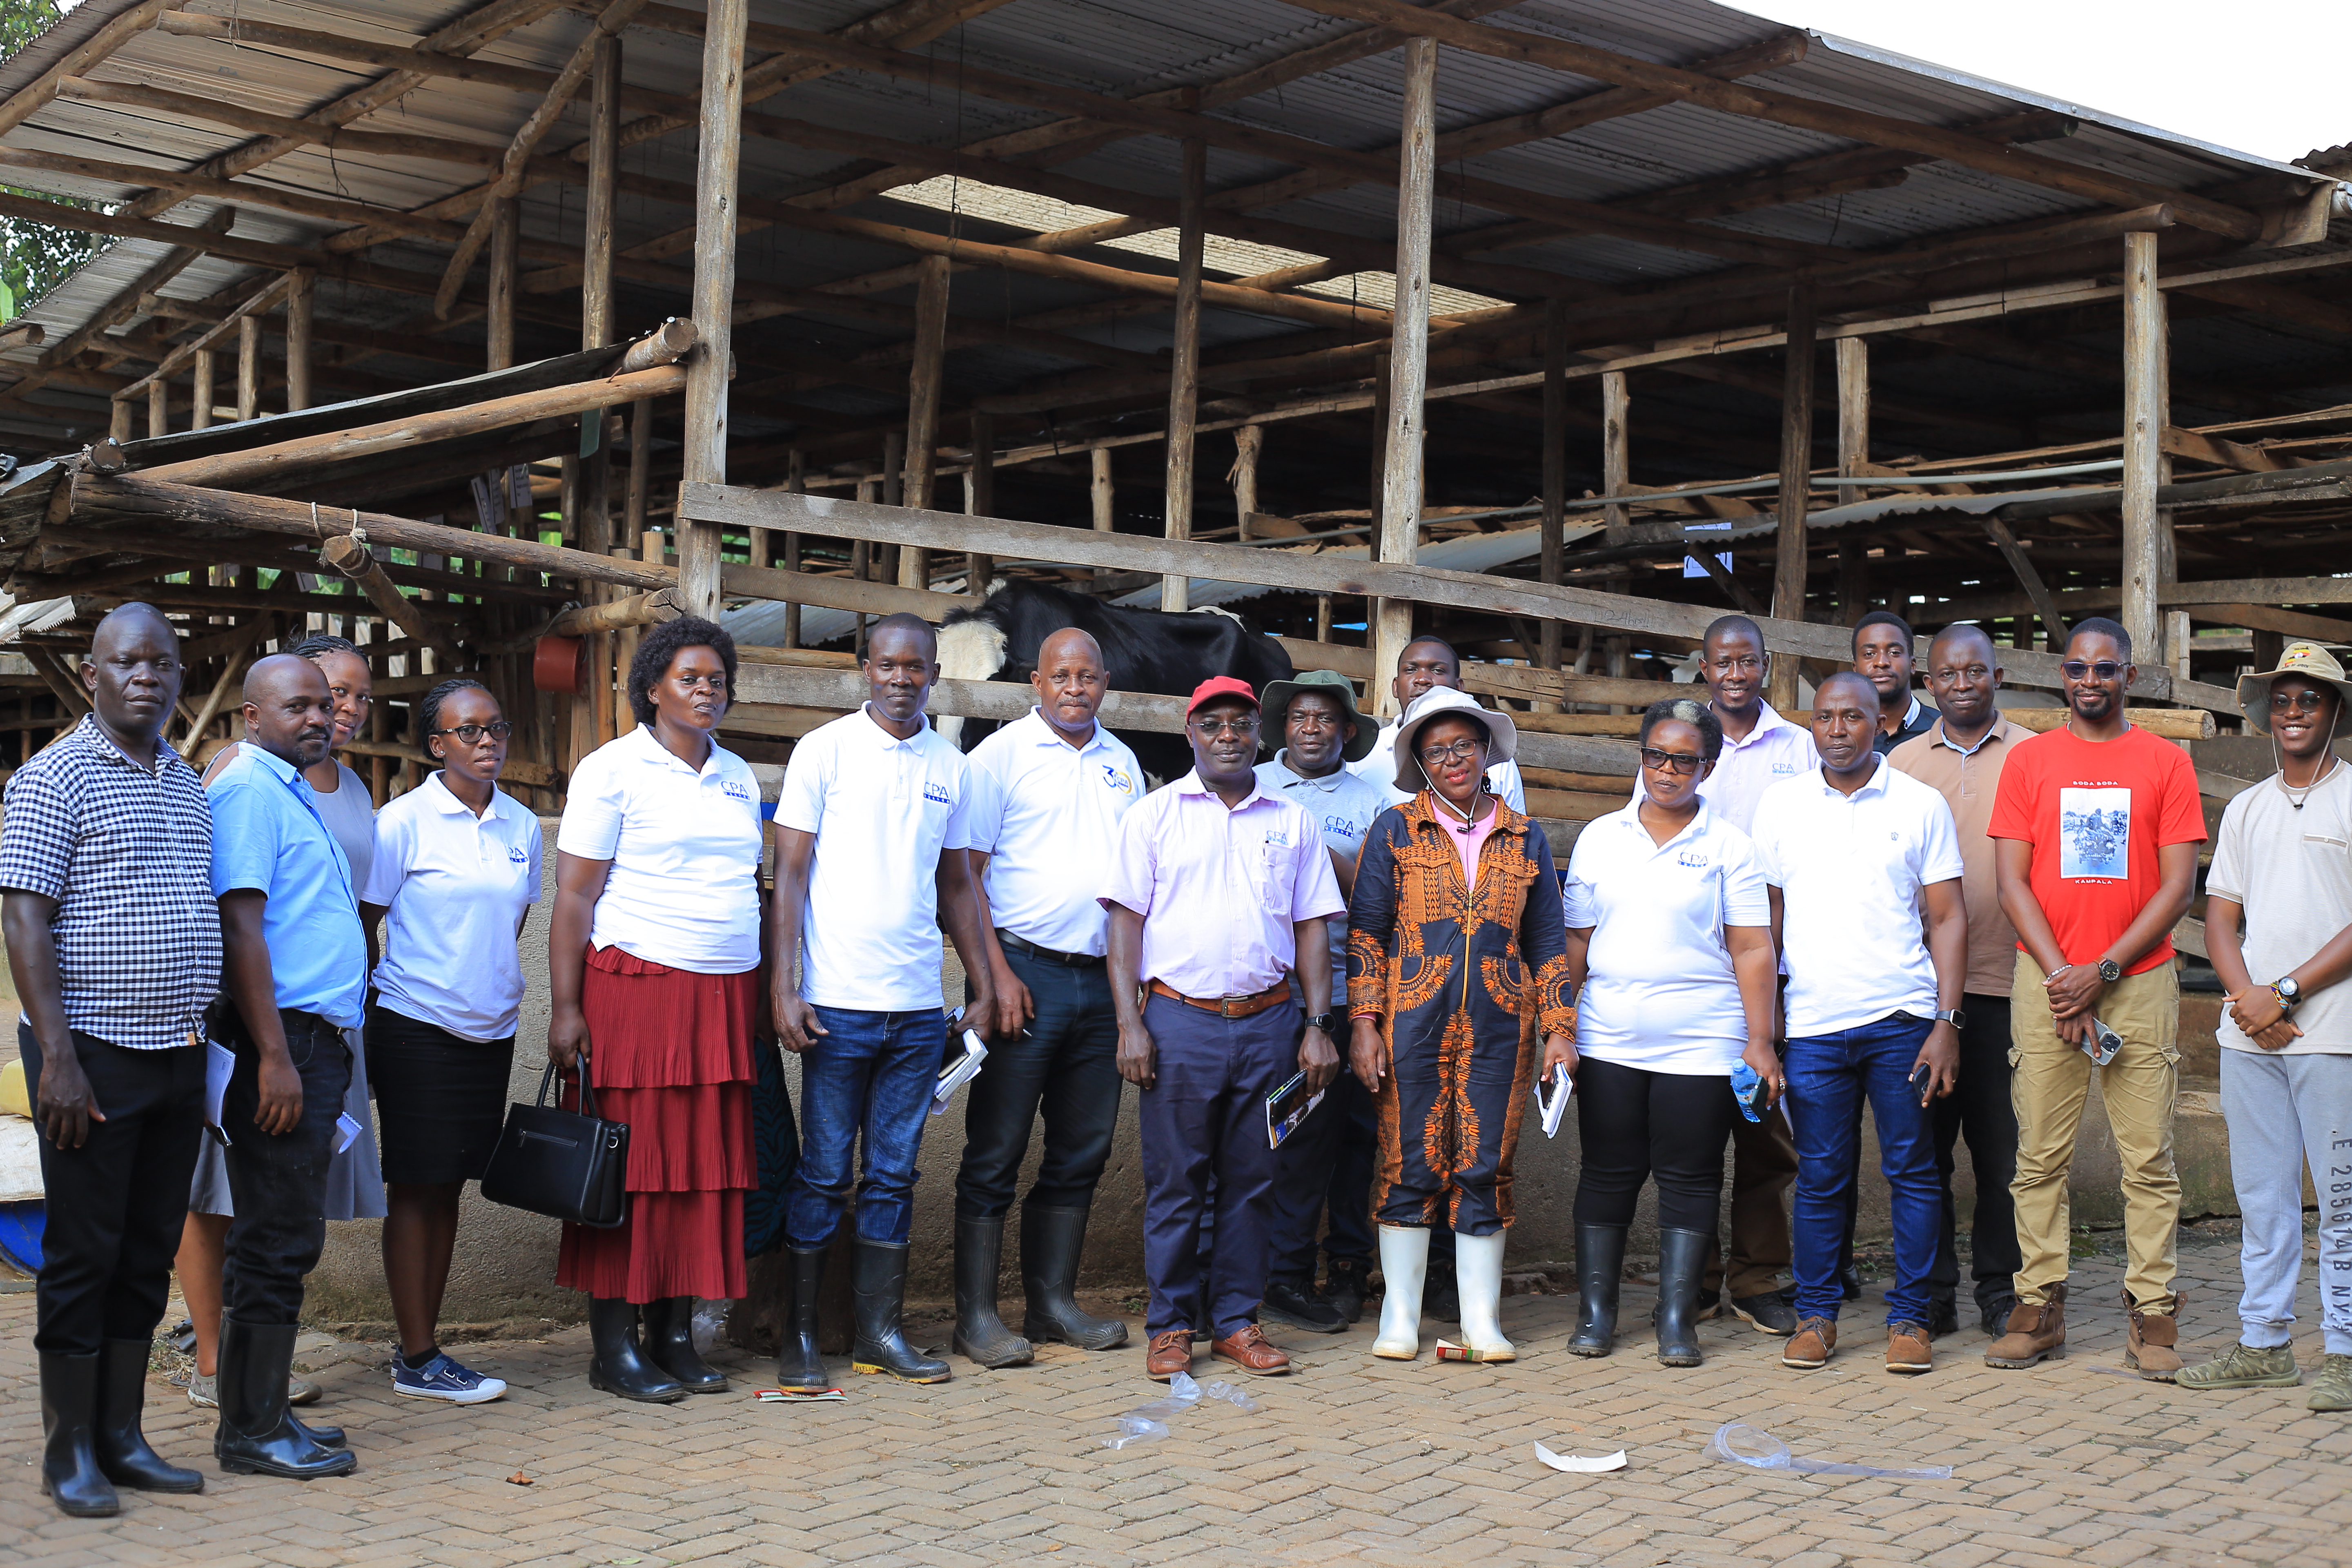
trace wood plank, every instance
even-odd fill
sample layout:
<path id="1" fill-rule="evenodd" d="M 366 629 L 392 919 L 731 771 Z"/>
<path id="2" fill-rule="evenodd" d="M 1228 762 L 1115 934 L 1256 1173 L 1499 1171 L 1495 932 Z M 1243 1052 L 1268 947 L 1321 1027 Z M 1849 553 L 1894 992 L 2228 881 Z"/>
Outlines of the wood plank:
<path id="1" fill-rule="evenodd" d="M 1177 268 L 1171 323 L 1165 461 L 1163 532 L 1170 541 L 1187 541 L 1192 536 L 1196 471 L 1200 339 L 1205 237 L 1203 227 L 1207 143 L 1192 136 L 1181 141 Z M 1178 614 L 1189 610 L 1189 578 L 1180 574 L 1160 579 L 1160 608 Z"/>
<path id="2" fill-rule="evenodd" d="M 1780 484 L 1771 615 L 1783 620 L 1801 621 L 1805 616 L 1809 554 L 1804 522 L 1810 495 L 1814 405 L 1817 310 L 1814 288 L 1801 283 L 1790 290 L 1787 316 L 1787 349 L 1781 402 Z M 1794 659 L 1771 662 L 1769 694 L 1775 707 L 1783 710 L 1795 706 L 1799 668 Z M 1710 574 L 1724 582 L 1729 575 L 1717 562 Z M 1701 565 L 1709 565 L 1712 557 L 1702 555 Z"/>
<path id="3" fill-rule="evenodd" d="M 749 24 L 749 0 L 709 0 L 702 58 L 695 213 L 696 237 L 691 311 L 705 338 L 687 376 L 682 481 L 686 485 L 725 483 L 730 430 L 728 397 L 735 286 L 745 33 Z M 681 599 L 689 615 L 715 618 L 722 599 L 719 531 L 690 522 L 680 510 L 679 545 Z"/>
<path id="4" fill-rule="evenodd" d="M 2273 472 L 2294 467 L 2308 466 L 2309 459 L 2281 459 L 2260 449 L 2221 437 L 2167 425 L 2159 434 L 2158 447 L 2163 453 L 2245 473 Z"/>
<path id="5" fill-rule="evenodd" d="M 2168 422 L 2167 389 L 2168 354 L 2164 297 L 2157 287 L 2158 239 L 2153 233 L 2134 233 L 2124 236 L 2124 437 L 2121 510 L 2123 544 L 2121 621 L 2141 662 L 2153 666 L 2165 663 L 2158 591 L 2167 575 L 2157 492 L 2166 477 L 2158 437 Z"/>
<path id="6" fill-rule="evenodd" d="M 37 77 L 0 103 L 0 135 L 5 135 L 51 102 L 67 79 L 81 77 L 138 35 L 154 26 L 163 14 L 188 4 L 190 0 L 141 0 L 140 4 L 108 21 L 82 43 L 68 50 Z"/>
<path id="7" fill-rule="evenodd" d="M 1416 559 L 1423 503 L 1428 371 L 1430 260 L 1435 195 L 1435 106 L 1438 47 L 1433 39 L 1416 37 L 1407 44 L 1397 184 L 1395 290 L 1384 426 L 1380 432 L 1379 486 L 1373 503 L 1380 510 L 1378 556 L 1382 562 L 1411 565 Z M 1381 598 L 1370 605 L 1370 637 L 1376 669 L 1396 670 L 1414 634 L 1412 602 Z M 1373 710 L 1386 716 L 1396 709 L 1395 693 L 1382 685 L 1371 692 Z"/>
<path id="8" fill-rule="evenodd" d="M 2195 619 L 2282 634 L 2288 637 L 2308 638 L 2336 645 L 2352 645 L 2352 622 L 2307 615 L 2273 607 L 2243 604 L 2224 604 L 2200 607 L 2193 616 Z"/>
<path id="9" fill-rule="evenodd" d="M 2063 650 L 2067 637 L 2067 625 L 2049 588 L 2005 521 L 1992 514 L 1985 514 L 1981 519 L 1985 531 L 2012 571 L 2044 626 L 2049 647 Z"/>

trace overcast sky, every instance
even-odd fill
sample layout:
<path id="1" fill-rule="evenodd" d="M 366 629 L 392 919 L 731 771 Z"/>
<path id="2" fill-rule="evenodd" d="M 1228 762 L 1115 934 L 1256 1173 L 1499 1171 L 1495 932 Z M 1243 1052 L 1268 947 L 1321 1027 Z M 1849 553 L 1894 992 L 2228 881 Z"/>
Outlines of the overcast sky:
<path id="1" fill-rule="evenodd" d="M 2187 0 L 1724 0 L 1742 10 L 1867 43 L 2259 156 L 2288 162 L 2312 151 L 2352 142 L 2352 95 L 2343 77 L 2352 59 L 2352 0 L 2240 0 L 2221 5 Z"/>

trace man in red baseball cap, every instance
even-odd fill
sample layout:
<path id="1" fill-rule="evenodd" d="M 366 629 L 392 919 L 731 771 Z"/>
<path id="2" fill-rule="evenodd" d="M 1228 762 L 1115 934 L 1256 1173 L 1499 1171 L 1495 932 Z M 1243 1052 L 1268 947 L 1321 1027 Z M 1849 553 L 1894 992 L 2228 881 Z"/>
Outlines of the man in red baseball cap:
<path id="1" fill-rule="evenodd" d="M 1188 701 L 1186 729 L 1196 767 L 1127 812 L 1101 900 L 1109 913 L 1108 956 L 1122 1077 L 1139 1085 L 1145 1185 L 1146 1266 L 1149 1287 L 1147 1373 L 1161 1382 L 1190 1369 L 1194 1328 L 1210 1331 L 1213 1355 L 1255 1375 L 1286 1373 L 1289 1361 L 1250 1318 L 1265 1292 L 1270 1258 L 1270 1193 L 1276 1167 L 1265 1121 L 1265 1096 L 1298 1072 L 1318 1093 L 1337 1075 L 1326 921 L 1345 908 L 1314 816 L 1294 802 L 1261 792 L 1255 771 L 1260 727 L 1259 701 L 1246 682 L 1218 677 L 1201 683 Z M 1214 1175 L 1214 1212 L 1205 1263 L 1199 1239 Z M 1290 991 L 1295 968 L 1306 1016 Z"/>

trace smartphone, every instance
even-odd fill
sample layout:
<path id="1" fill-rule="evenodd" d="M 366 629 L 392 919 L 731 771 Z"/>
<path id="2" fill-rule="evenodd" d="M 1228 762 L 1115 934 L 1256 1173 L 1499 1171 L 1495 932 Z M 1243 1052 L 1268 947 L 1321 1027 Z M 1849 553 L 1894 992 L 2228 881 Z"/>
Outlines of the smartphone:
<path id="1" fill-rule="evenodd" d="M 1909 1079 L 1910 1089 L 1923 1108 L 1929 1103 L 1933 1074 L 1931 1067 L 1926 1061 L 1916 1065 Z"/>
<path id="2" fill-rule="evenodd" d="M 2124 1043 L 2121 1036 L 2093 1016 L 2089 1020 L 2090 1038 L 2080 1043 L 2080 1047 L 2095 1065 L 2103 1067 L 2111 1062 Z"/>

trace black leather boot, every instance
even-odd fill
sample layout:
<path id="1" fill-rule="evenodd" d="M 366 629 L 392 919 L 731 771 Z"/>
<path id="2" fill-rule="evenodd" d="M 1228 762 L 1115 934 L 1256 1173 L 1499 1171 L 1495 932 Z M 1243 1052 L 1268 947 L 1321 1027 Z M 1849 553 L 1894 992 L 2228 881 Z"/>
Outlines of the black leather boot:
<path id="1" fill-rule="evenodd" d="M 1334 1258 L 1328 1263 L 1326 1279 L 1318 1297 L 1340 1313 L 1345 1322 L 1353 1324 L 1362 1321 L 1368 1292 L 1369 1266 L 1357 1260 Z"/>
<path id="2" fill-rule="evenodd" d="M 1590 1358 L 1610 1354 L 1617 1324 L 1627 1231 L 1624 1226 L 1579 1224 L 1576 1227 L 1578 1275 L 1580 1299 L 1580 1324 L 1568 1347 L 1572 1353 Z"/>
<path id="3" fill-rule="evenodd" d="M 949 1381 L 952 1373 L 946 1363 L 922 1355 L 905 1342 L 900 1328 L 908 1251 L 908 1245 L 877 1242 L 859 1237 L 854 1243 L 853 1301 L 855 1331 L 853 1366 L 858 1373 L 891 1375 L 916 1384 L 935 1384 Z"/>
<path id="4" fill-rule="evenodd" d="M 120 1487 L 166 1493 L 200 1493 L 204 1489 L 204 1477 L 195 1470 L 170 1465 L 156 1453 L 142 1436 L 142 1422 L 150 1343 L 147 1340 L 106 1340 L 101 1348 L 97 1379 L 95 1450 L 104 1475 Z"/>
<path id="5" fill-rule="evenodd" d="M 1028 1364 L 1034 1357 L 1030 1342 L 1013 1333 L 999 1317 L 997 1295 L 1004 1216 L 973 1217 L 959 1215 L 956 1218 L 954 1351 L 988 1370 Z"/>
<path id="6" fill-rule="evenodd" d="M 652 1301 L 642 1308 L 642 1354 L 652 1365 L 691 1394 L 715 1394 L 729 1390 L 729 1377 L 708 1364 L 693 1345 L 692 1324 L 695 1299 L 690 1296 Z"/>
<path id="7" fill-rule="evenodd" d="M 238 1474 L 268 1474 L 299 1480 L 341 1475 L 357 1468 L 356 1457 L 346 1450 L 323 1446 L 289 1415 L 287 1403 L 288 1379 L 299 1326 L 251 1324 L 223 1317 L 219 1344 L 217 1390 L 221 1415 L 215 1440 L 215 1457 L 225 1471 Z"/>
<path id="8" fill-rule="evenodd" d="M 1695 1323 L 1700 1282 L 1712 1237 L 1706 1232 L 1664 1229 L 1660 1233 L 1659 1299 L 1654 1319 L 1659 1363 L 1670 1366 L 1697 1366 L 1703 1363 Z"/>
<path id="9" fill-rule="evenodd" d="M 591 1298 L 589 1317 L 593 1352 L 590 1374 L 591 1386 L 626 1399 L 652 1403 L 674 1403 L 687 1396 L 685 1386 L 645 1357 L 636 1336 L 636 1309 L 625 1300 L 614 1298 Z"/>
<path id="10" fill-rule="evenodd" d="M 819 1347 L 819 1300 L 826 1248 L 789 1248 L 791 1272 L 789 1313 L 783 1330 L 777 1373 L 778 1386 L 783 1390 L 823 1393 L 834 1387 Z"/>
<path id="11" fill-rule="evenodd" d="M 97 1401 L 100 1356 L 95 1354 L 68 1355 L 44 1352 L 38 1355 L 41 1411 L 45 1441 L 41 1470 L 41 1488 L 68 1517 L 109 1517 L 119 1513 L 120 1504 L 114 1487 L 101 1468 L 96 1448 Z"/>
<path id="12" fill-rule="evenodd" d="M 1024 1205 L 1021 1239 L 1023 1274 L 1027 1303 L 1023 1332 L 1034 1342 L 1065 1342 L 1090 1351 L 1103 1351 L 1124 1345 L 1129 1340 L 1125 1322 L 1095 1318 L 1080 1310 L 1073 1297 L 1089 1214 L 1087 1208 L 1046 1208 L 1032 1204 Z"/>

